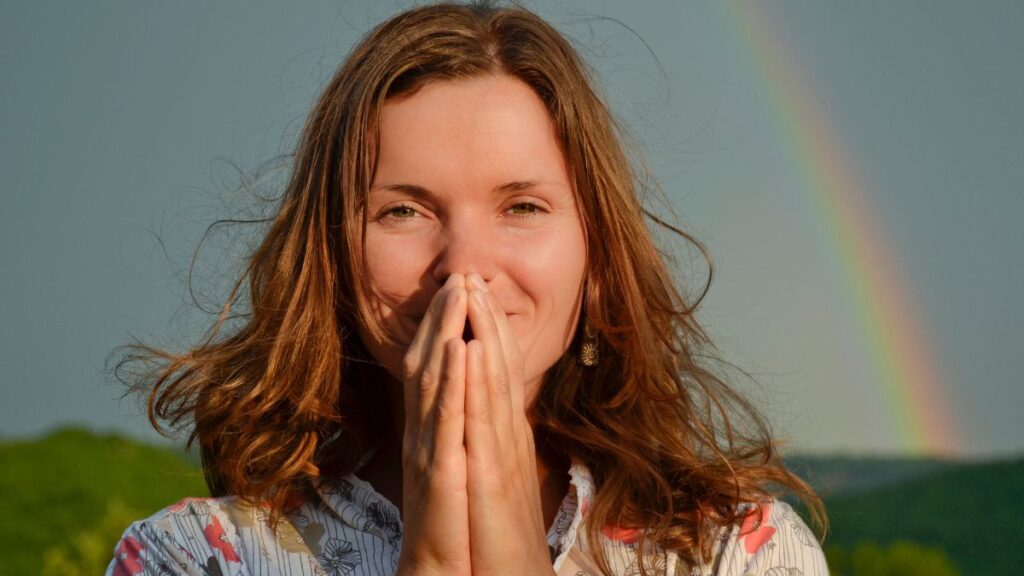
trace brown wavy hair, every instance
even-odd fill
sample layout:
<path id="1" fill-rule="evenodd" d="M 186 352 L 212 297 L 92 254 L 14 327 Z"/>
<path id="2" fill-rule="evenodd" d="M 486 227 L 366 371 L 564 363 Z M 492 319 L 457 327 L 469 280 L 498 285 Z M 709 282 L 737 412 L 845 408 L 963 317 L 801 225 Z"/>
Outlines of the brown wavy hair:
<path id="1" fill-rule="evenodd" d="M 384 433 L 386 403 L 374 382 L 383 376 L 358 337 L 360 330 L 381 334 L 369 311 L 361 241 L 366 225 L 365 203 L 375 170 L 381 109 L 388 98 L 410 95 L 426 83 L 508 73 L 531 86 L 550 111 L 565 155 L 589 243 L 584 308 L 601 341 L 599 366 L 585 369 L 575 361 L 575 346 L 548 371 L 532 415 L 539 438 L 590 467 L 598 490 L 586 518 L 587 535 L 596 543 L 604 525 L 643 529 L 641 555 L 654 551 L 645 541 L 679 552 L 686 562 L 711 558 L 716 530 L 741 523 L 745 502 L 758 506 L 782 488 L 798 495 L 824 531 L 823 506 L 808 485 L 784 468 L 764 419 L 714 368 L 715 349 L 693 315 L 708 285 L 694 298 L 683 297 L 645 224 L 645 216 L 703 250 L 691 236 L 651 215 L 638 199 L 639 178 L 623 147 L 626 136 L 593 88 L 592 75 L 568 41 L 543 19 L 520 7 L 440 4 L 406 10 L 376 27 L 357 44 L 327 85 L 303 127 L 287 186 L 262 242 L 248 258 L 216 321 L 199 344 L 180 354 L 135 342 L 126 346 L 117 371 L 123 381 L 148 392 L 149 420 L 163 434 L 191 426 L 189 445 L 198 443 L 210 492 L 268 503 L 280 515 L 310 490 L 313 480 L 351 472 Z M 240 316 L 240 327 L 229 332 L 225 323 Z M 239 314 L 247 287 L 249 309 Z M 603 555 L 596 559 L 606 574 L 609 566 Z"/>

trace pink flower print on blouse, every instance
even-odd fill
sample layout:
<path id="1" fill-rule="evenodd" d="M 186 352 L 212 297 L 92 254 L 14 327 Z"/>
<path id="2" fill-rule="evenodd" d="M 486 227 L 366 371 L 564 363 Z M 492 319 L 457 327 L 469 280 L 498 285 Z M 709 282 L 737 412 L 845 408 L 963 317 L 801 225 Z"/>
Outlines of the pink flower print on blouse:
<path id="1" fill-rule="evenodd" d="M 140 560 L 140 553 L 144 547 L 142 543 L 132 536 L 128 536 L 120 541 L 117 551 L 117 562 L 112 573 L 115 576 L 129 576 L 142 573 L 145 568 Z"/>
<path id="2" fill-rule="evenodd" d="M 615 526 L 605 526 L 601 529 L 603 533 L 608 539 L 626 544 L 633 544 L 639 541 L 641 535 L 641 531 L 637 529 L 628 529 Z"/>
<path id="3" fill-rule="evenodd" d="M 213 516 L 210 523 L 204 529 L 205 536 L 210 545 L 220 551 L 227 561 L 239 563 L 241 560 L 235 549 L 228 540 L 225 532 L 217 516 Z"/>
<path id="4" fill-rule="evenodd" d="M 172 514 L 187 515 L 193 514 L 203 516 L 211 513 L 208 503 L 209 499 L 203 498 L 186 497 L 168 507 L 168 511 Z"/>
<path id="5" fill-rule="evenodd" d="M 607 525 L 602 528 L 603 535 L 610 540 L 620 542 L 626 544 L 633 544 L 640 540 L 641 531 L 636 529 L 627 529 L 616 526 Z M 583 497 L 581 503 L 581 508 L 580 512 L 582 517 L 586 517 L 589 506 L 589 498 Z"/>
<path id="6" fill-rule="evenodd" d="M 188 550 L 184 547 L 179 544 L 177 546 L 179 551 L 187 557 L 189 561 L 195 562 L 196 560 L 194 555 Z"/>
<path id="7" fill-rule="evenodd" d="M 744 520 L 740 529 L 739 540 L 743 541 L 746 550 L 748 554 L 754 554 L 775 534 L 776 528 L 768 524 L 768 520 L 772 507 L 771 503 L 767 503 L 751 511 Z"/>

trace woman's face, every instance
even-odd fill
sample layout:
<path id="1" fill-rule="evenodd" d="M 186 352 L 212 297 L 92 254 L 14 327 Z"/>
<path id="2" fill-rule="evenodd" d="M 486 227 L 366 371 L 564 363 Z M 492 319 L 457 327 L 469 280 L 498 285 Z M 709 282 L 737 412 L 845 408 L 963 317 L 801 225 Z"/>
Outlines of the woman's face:
<path id="1" fill-rule="evenodd" d="M 388 101 L 382 111 L 380 156 L 367 207 L 366 265 L 375 294 L 371 303 L 375 315 L 400 346 L 394 346 L 363 336 L 369 349 L 396 379 L 401 379 L 402 359 L 433 296 L 451 273 L 480 274 L 505 311 L 525 360 L 527 403 L 534 398 L 543 375 L 566 351 L 576 326 L 586 263 L 585 238 L 566 164 L 547 109 L 530 87 L 512 76 L 498 75 L 465 80 L 428 83 L 411 97 Z"/>

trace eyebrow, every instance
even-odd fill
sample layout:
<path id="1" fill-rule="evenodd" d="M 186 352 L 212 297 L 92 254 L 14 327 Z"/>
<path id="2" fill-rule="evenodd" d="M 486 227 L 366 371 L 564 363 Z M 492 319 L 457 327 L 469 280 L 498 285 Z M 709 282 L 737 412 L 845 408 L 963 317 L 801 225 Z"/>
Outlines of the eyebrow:
<path id="1" fill-rule="evenodd" d="M 407 193 L 414 196 L 431 198 L 436 196 L 434 192 L 422 186 L 404 183 L 378 185 L 371 188 L 371 192 L 377 190 L 386 190 Z M 521 181 L 513 181 L 498 185 L 491 190 L 496 194 L 503 194 L 521 191 L 539 186 L 539 182 L 532 180 L 525 180 Z"/>

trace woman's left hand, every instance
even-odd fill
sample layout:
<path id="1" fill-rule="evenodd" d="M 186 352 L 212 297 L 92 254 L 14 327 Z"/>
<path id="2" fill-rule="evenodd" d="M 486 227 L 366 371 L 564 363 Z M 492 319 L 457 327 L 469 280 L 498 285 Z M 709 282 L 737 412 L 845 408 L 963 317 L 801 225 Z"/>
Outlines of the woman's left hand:
<path id="1" fill-rule="evenodd" d="M 506 315 L 478 273 L 467 276 L 469 295 L 468 316 L 475 338 L 467 344 L 465 408 L 465 431 L 471 564 L 474 575 L 521 574 L 536 575 L 553 574 L 546 538 L 532 431 L 526 415 L 524 387 L 524 361 Z"/>

